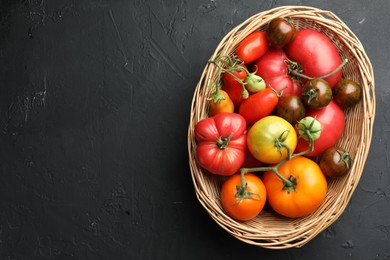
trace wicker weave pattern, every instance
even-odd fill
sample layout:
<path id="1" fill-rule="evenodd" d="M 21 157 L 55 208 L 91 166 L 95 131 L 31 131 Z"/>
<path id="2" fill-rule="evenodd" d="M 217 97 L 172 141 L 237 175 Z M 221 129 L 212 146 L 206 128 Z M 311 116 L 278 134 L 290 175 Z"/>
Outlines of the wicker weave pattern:
<path id="1" fill-rule="evenodd" d="M 194 125 L 207 116 L 208 105 L 206 99 L 210 93 L 210 81 L 215 80 L 217 71 L 212 64 L 207 64 L 196 87 L 192 102 L 188 135 L 188 141 L 189 163 L 196 195 L 199 201 L 213 219 L 224 229 L 238 239 L 250 244 L 266 248 L 279 249 L 294 247 L 301 247 L 333 223 L 342 213 L 346 207 L 360 179 L 368 153 L 371 141 L 375 112 L 375 102 L 374 79 L 372 66 L 359 40 L 337 16 L 330 12 L 310 7 L 298 6 L 284 6 L 256 14 L 231 30 L 220 42 L 210 60 L 222 54 L 231 54 L 238 44 L 245 36 L 258 29 L 264 29 L 268 22 L 277 17 L 289 17 L 297 28 L 310 28 L 318 30 L 327 35 L 335 44 L 342 58 L 347 58 L 349 61 L 343 70 L 343 78 L 351 78 L 362 85 L 364 94 L 362 102 L 358 105 L 345 111 L 346 117 L 346 127 L 339 144 L 349 150 L 354 159 L 349 175 L 328 182 L 328 195 L 320 208 L 308 216 L 296 219 L 290 219 L 279 216 L 270 209 L 265 209 L 255 219 L 245 222 L 239 222 L 232 219 L 224 213 L 219 200 L 221 183 L 225 178 L 207 173 L 196 164 L 196 144 L 194 134 Z"/>

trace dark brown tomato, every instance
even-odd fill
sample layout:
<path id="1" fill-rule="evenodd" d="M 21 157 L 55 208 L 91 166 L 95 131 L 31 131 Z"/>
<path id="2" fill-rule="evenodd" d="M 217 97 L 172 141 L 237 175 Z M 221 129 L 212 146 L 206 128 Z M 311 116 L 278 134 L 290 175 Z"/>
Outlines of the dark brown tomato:
<path id="1" fill-rule="evenodd" d="M 319 165 L 321 169 L 325 176 L 330 177 L 340 177 L 345 175 L 349 172 L 351 159 L 348 152 L 343 148 L 337 146 L 333 146 L 324 151 L 320 159 Z"/>
<path id="2" fill-rule="evenodd" d="M 268 24 L 267 33 L 268 40 L 271 46 L 275 47 L 276 48 L 282 48 L 286 45 L 291 42 L 294 37 L 296 33 L 296 29 L 295 28 L 288 20 L 281 18 L 275 18 Z"/>
<path id="3" fill-rule="evenodd" d="M 283 118 L 289 122 L 290 124 L 294 125 L 305 116 L 306 112 L 305 106 L 302 102 L 300 97 L 294 94 L 288 94 L 280 97 L 279 100 L 276 110 L 276 115 Z"/>
<path id="4" fill-rule="evenodd" d="M 339 81 L 333 89 L 333 98 L 334 100 L 340 107 L 345 108 L 351 107 L 359 103 L 362 98 L 362 90 L 361 85 L 352 80 L 348 79 L 344 79 Z"/>
<path id="5" fill-rule="evenodd" d="M 317 78 L 319 79 L 313 79 L 306 82 L 303 87 L 302 92 L 302 98 L 303 102 L 307 107 L 316 109 L 324 107 L 329 104 L 333 97 L 332 92 L 332 90 L 329 84 L 323 79 Z"/>

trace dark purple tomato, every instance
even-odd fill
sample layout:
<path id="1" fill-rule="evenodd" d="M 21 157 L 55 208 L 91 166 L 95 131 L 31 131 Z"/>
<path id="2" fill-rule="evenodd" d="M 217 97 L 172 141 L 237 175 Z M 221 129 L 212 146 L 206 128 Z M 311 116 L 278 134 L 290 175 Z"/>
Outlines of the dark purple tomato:
<path id="1" fill-rule="evenodd" d="M 329 104 L 333 97 L 332 92 L 332 90 L 328 82 L 323 79 L 317 78 L 319 79 L 313 79 L 306 82 L 303 87 L 302 92 L 302 98 L 303 102 L 307 107 L 316 109 L 324 107 Z"/>
<path id="2" fill-rule="evenodd" d="M 286 95 L 282 95 L 279 99 L 279 101 L 276 110 L 276 115 L 283 118 L 289 122 L 290 124 L 294 125 L 305 116 L 306 112 L 306 109 L 299 96 L 294 94 L 288 94 Z"/>
<path id="3" fill-rule="evenodd" d="M 320 159 L 319 165 L 321 169 L 325 176 L 330 177 L 340 177 L 345 175 L 349 172 L 350 166 L 351 158 L 348 152 L 343 148 L 337 146 L 333 146 L 324 151 Z"/>
<path id="4" fill-rule="evenodd" d="M 352 80 L 348 79 L 344 79 L 339 81 L 333 89 L 333 98 L 334 100 L 340 107 L 345 108 L 351 107 L 359 103 L 362 98 L 362 90 L 361 85 Z"/>
<path id="5" fill-rule="evenodd" d="M 268 40 L 271 46 L 275 47 L 276 48 L 282 48 L 290 42 L 291 42 L 294 37 L 296 33 L 296 29 L 295 28 L 288 20 L 281 18 L 276 18 L 272 20 L 271 20 L 269 24 L 268 23 L 267 34 Z"/>

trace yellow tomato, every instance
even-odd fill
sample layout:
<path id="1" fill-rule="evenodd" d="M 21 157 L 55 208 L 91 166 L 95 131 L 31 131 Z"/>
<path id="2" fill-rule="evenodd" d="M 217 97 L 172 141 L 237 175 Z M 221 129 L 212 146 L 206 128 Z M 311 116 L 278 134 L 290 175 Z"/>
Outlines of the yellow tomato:
<path id="1" fill-rule="evenodd" d="M 277 116 L 267 116 L 256 122 L 250 129 L 247 135 L 247 142 L 248 148 L 252 155 L 254 157 L 258 160 L 265 163 L 272 164 L 278 163 L 287 158 L 288 158 L 288 149 L 291 155 L 294 151 L 297 143 L 297 135 L 293 126 L 289 122 L 282 118 Z"/>

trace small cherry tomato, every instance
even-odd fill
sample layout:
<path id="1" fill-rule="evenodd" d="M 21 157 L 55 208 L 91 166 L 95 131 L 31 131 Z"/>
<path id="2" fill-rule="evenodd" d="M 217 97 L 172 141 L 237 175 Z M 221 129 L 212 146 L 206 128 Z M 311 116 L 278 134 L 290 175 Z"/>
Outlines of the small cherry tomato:
<path id="1" fill-rule="evenodd" d="M 242 40 L 235 51 L 236 55 L 246 64 L 250 63 L 259 58 L 267 51 L 268 47 L 268 41 L 266 36 L 266 32 L 260 31 L 255 31 Z"/>
<path id="2" fill-rule="evenodd" d="M 262 210 L 265 204 L 266 200 L 266 190 L 264 185 L 260 178 L 255 175 L 250 173 L 246 173 L 242 178 L 241 174 L 236 174 L 231 176 L 223 183 L 221 191 L 221 203 L 223 208 L 228 215 L 236 220 L 245 221 L 252 219 L 258 215 Z"/>
<path id="3" fill-rule="evenodd" d="M 317 108 L 321 108 L 329 104 L 329 103 L 332 99 L 332 90 L 329 85 L 327 81 L 317 78 L 319 79 L 315 79 L 307 81 L 304 85 L 302 91 L 302 98 L 303 102 L 307 107 L 316 109 Z"/>
<path id="4" fill-rule="evenodd" d="M 359 103 L 362 98 L 362 94 L 363 96 L 361 85 L 352 80 L 348 79 L 344 79 L 344 80 L 339 81 L 333 89 L 333 96 L 334 100 L 340 107 L 345 108 L 351 107 Z"/>
<path id="5" fill-rule="evenodd" d="M 298 95 L 292 94 L 288 94 L 286 95 L 282 95 L 279 99 L 279 101 L 276 108 L 276 115 L 281 117 L 287 120 L 290 124 L 294 125 L 296 123 L 304 117 L 306 113 L 306 109 L 301 99 Z"/>
<path id="6" fill-rule="evenodd" d="M 295 27 L 286 19 L 280 18 L 275 18 L 268 24 L 267 33 L 267 37 L 270 44 L 272 46 L 276 48 L 282 48 L 290 42 L 295 37 L 296 31 Z"/>
<path id="7" fill-rule="evenodd" d="M 219 113 L 224 112 L 233 113 L 234 111 L 234 105 L 228 94 L 223 90 L 222 90 L 217 87 L 211 98 L 210 103 L 209 112 L 209 116 L 213 116 Z"/>
<path id="8" fill-rule="evenodd" d="M 327 150 L 322 153 L 319 164 L 322 171 L 327 177 L 338 177 L 346 175 L 349 172 L 351 159 L 348 152 L 343 148 L 336 146 L 334 146 L 327 149 Z"/>

